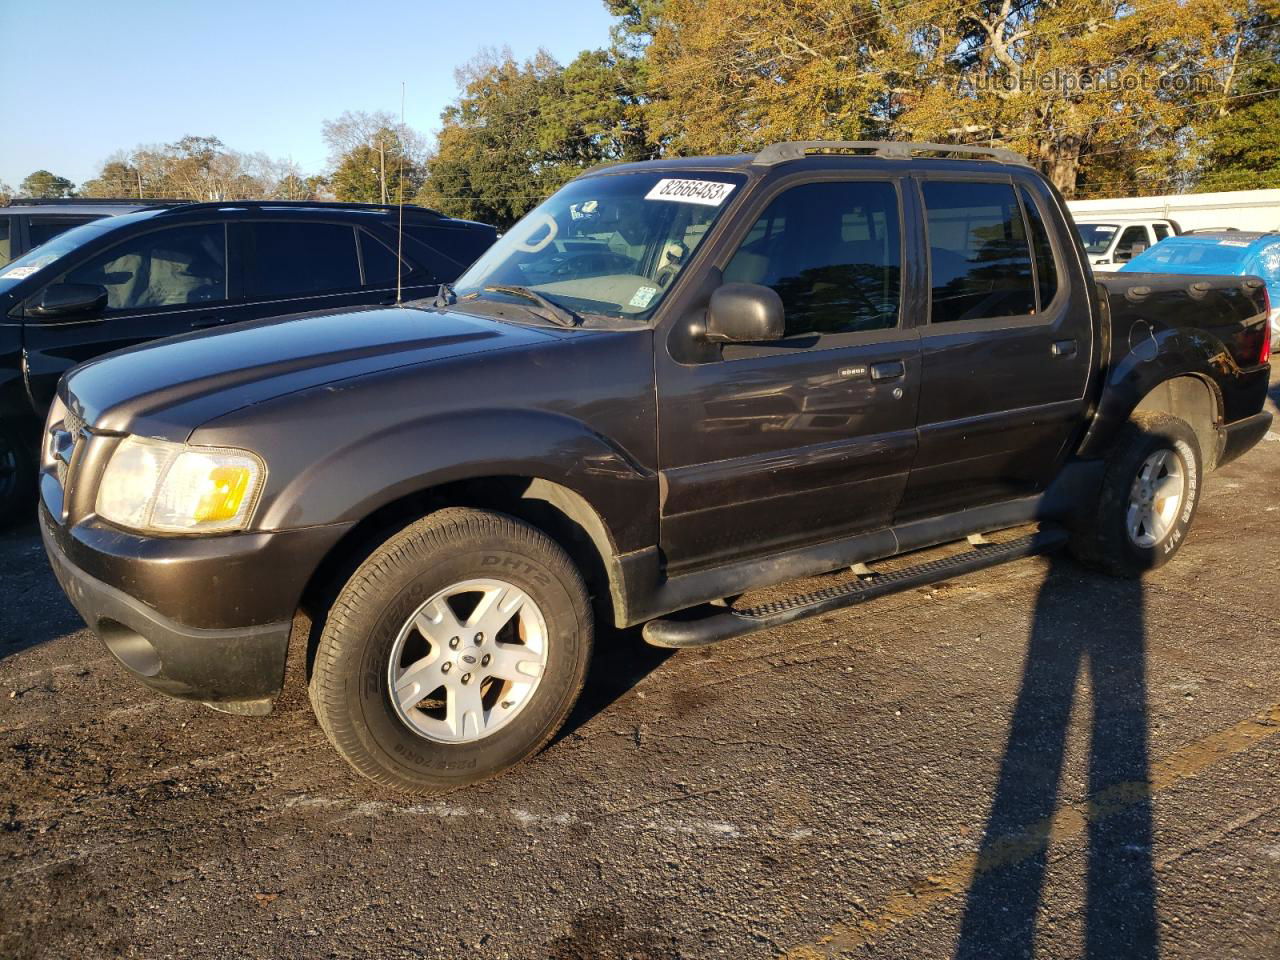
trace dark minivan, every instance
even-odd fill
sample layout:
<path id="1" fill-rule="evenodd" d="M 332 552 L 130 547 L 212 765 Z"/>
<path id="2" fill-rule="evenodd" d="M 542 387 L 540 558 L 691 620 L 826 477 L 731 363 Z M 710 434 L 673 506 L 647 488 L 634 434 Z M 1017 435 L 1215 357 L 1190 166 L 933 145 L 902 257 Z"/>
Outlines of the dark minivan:
<path id="1" fill-rule="evenodd" d="M 0 269 L 0 523 L 23 511 L 34 496 L 35 455 L 39 430 L 61 375 L 74 365 L 113 350 L 164 337 L 269 316 L 393 302 L 434 294 L 439 283 L 452 281 L 495 241 L 495 228 L 416 207 L 276 201 L 187 203 L 98 219 L 62 233 Z"/>

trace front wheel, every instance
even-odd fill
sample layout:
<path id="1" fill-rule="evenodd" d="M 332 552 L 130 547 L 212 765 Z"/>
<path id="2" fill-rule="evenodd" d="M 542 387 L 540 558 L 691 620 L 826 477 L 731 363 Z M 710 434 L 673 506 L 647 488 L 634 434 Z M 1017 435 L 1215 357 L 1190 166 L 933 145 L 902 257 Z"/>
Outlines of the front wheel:
<path id="1" fill-rule="evenodd" d="M 311 702 L 322 728 L 338 752 L 361 774 L 380 783 L 414 792 L 440 792 L 487 778 L 523 760 L 547 743 L 567 718 L 582 686 L 590 657 L 593 629 L 590 605 L 582 578 L 562 548 L 536 529 L 508 515 L 468 509 L 445 509 L 413 524 L 384 544 L 357 570 L 335 601 L 320 639 L 310 685 Z"/>
<path id="2" fill-rule="evenodd" d="M 1084 563 L 1117 576 L 1135 577 L 1166 564 L 1184 543 L 1195 513 L 1202 488 L 1202 457 L 1195 431 L 1184 420 L 1163 414 L 1137 414 L 1124 426 L 1108 459 L 1097 501 L 1077 519 L 1071 543 L 1072 553 Z"/>

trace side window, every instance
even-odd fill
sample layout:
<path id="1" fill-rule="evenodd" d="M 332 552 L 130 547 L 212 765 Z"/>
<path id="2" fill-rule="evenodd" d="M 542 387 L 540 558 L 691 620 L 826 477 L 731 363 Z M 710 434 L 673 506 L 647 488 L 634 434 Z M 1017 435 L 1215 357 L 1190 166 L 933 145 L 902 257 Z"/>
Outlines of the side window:
<path id="1" fill-rule="evenodd" d="M 1137 243 L 1146 244 L 1148 240 L 1145 227 L 1138 225 L 1125 228 L 1118 242 L 1112 259 L 1131 259 L 1133 255 L 1133 245 Z"/>
<path id="2" fill-rule="evenodd" d="M 104 285 L 108 293 L 108 311 L 214 302 L 226 299 L 226 242 L 224 224 L 212 223 L 182 226 L 153 231 L 130 238 L 106 250 L 62 276 L 60 282 Z"/>
<path id="3" fill-rule="evenodd" d="M 1168 225 L 1163 223 L 1156 223 L 1152 225 L 1157 243 L 1169 236 L 1171 231 Z"/>
<path id="4" fill-rule="evenodd" d="M 72 228 L 99 218 L 96 217 L 66 217 L 44 218 L 32 217 L 28 222 L 29 246 L 33 248 Z"/>
<path id="5" fill-rule="evenodd" d="M 862 181 L 808 183 L 793 188 L 776 197 L 748 233 L 724 271 L 724 281 L 761 284 L 775 289 L 784 303 L 787 335 L 847 333 L 892 328 L 898 325 L 901 279 L 900 218 L 897 192 L 892 182 Z"/>
<path id="6" fill-rule="evenodd" d="M 0 266 L 7 264 L 13 259 L 12 242 L 12 219 L 7 216 L 0 216 Z"/>
<path id="7" fill-rule="evenodd" d="M 356 228 L 350 225 L 296 221 L 259 221 L 246 224 L 245 273 L 245 295 L 247 299 L 267 299 L 304 296 L 360 289 L 360 278 L 356 247 Z"/>
<path id="8" fill-rule="evenodd" d="M 360 229 L 359 234 L 360 251 L 363 268 L 363 286 L 376 288 L 393 287 L 397 284 L 397 258 L 394 252 L 380 241 L 365 231 Z M 412 269 L 406 264 L 400 269 L 400 279 L 407 282 Z"/>
<path id="9" fill-rule="evenodd" d="M 1026 315 L 1036 311 L 1030 252 L 1022 216 L 1011 184 L 1003 183 L 926 181 L 923 186 L 929 244 L 932 293 L 930 323 Z"/>
<path id="10" fill-rule="evenodd" d="M 1039 297 L 1039 307 L 1042 311 L 1055 297 L 1058 286 L 1058 271 L 1045 223 L 1033 198 L 1025 187 L 1021 187 L 1020 192 L 1024 208 L 1028 219 L 1033 250 L 1035 255 L 1036 275 Z"/>
<path id="11" fill-rule="evenodd" d="M 405 226 L 405 255 L 412 259 L 430 275 L 432 281 L 453 282 L 492 245 L 496 235 L 488 231 L 463 228 L 443 228 L 417 224 Z"/>

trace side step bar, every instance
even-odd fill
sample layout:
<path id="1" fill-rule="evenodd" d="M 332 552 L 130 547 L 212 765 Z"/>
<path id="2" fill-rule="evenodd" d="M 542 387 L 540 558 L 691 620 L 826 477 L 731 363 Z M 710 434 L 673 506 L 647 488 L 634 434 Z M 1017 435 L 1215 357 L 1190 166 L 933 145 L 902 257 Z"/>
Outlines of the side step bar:
<path id="1" fill-rule="evenodd" d="M 872 572 L 836 586 L 747 608 L 727 610 L 691 620 L 659 619 L 648 622 L 643 629 L 643 638 L 651 645 L 667 648 L 699 647 L 760 630 L 776 627 L 812 616 L 1023 558 L 1053 551 L 1066 544 L 1069 535 L 1063 529 L 1050 526 L 1030 535 L 998 544 L 978 542 L 968 551 L 882 574 Z"/>

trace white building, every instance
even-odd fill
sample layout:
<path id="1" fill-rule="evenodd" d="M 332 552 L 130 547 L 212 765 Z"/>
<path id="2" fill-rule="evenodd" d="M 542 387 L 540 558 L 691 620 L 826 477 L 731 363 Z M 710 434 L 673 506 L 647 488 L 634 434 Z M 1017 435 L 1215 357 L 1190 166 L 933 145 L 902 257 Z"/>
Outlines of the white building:
<path id="1" fill-rule="evenodd" d="M 1205 228 L 1234 228 L 1251 231 L 1280 231 L 1280 189 L 1256 190 L 1125 198 L 1074 200 L 1067 204 L 1074 218 L 1079 221 L 1097 221 L 1107 217 L 1129 219 L 1169 219 L 1175 221 L 1183 231 Z"/>

